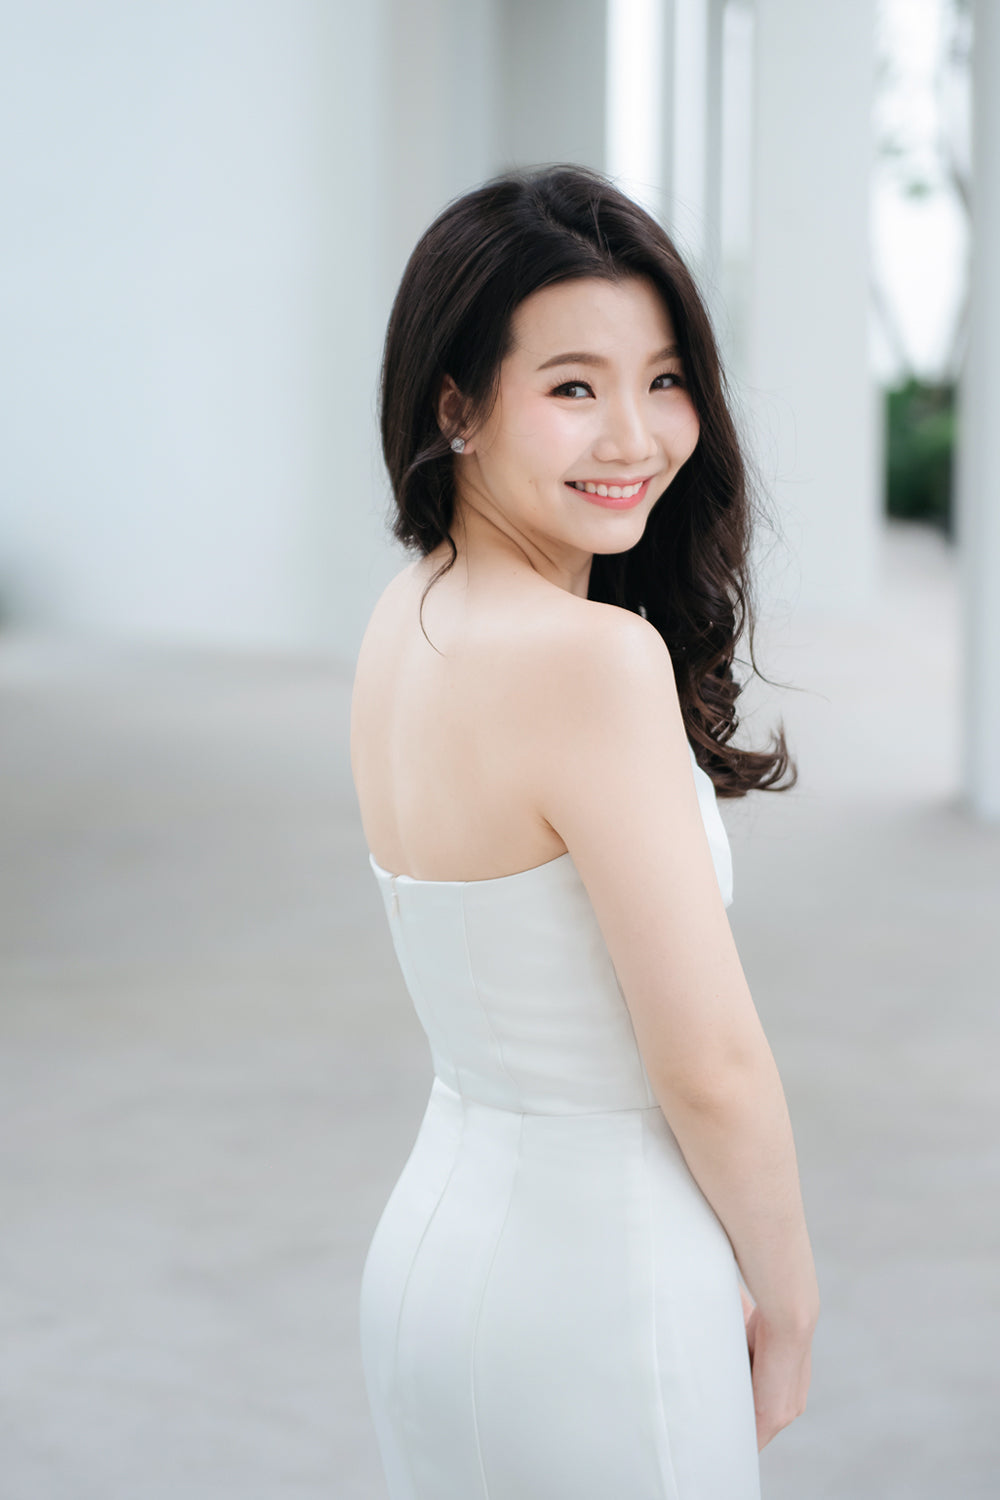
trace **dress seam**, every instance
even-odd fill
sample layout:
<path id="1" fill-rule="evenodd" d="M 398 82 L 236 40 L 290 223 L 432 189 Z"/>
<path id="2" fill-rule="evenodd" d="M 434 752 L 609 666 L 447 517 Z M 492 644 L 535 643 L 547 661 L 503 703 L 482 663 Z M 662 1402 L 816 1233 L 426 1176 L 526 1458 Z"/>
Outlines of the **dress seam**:
<path id="1" fill-rule="evenodd" d="M 459 1092 L 439 1074 L 435 1073 L 435 1082 L 465 1103 L 514 1117 L 527 1117 L 538 1120 L 590 1119 L 609 1115 L 662 1113 L 661 1106 L 657 1102 L 622 1106 L 601 1110 L 575 1110 L 547 1111 L 511 1108 Z"/>
<path id="2" fill-rule="evenodd" d="M 427 1236 L 436 1218 L 458 1164 L 465 1135 L 467 1124 L 465 1102 L 461 1100 L 461 1128 L 451 1163 L 433 1208 L 424 1225 L 407 1271 L 397 1313 L 392 1369 L 392 1382 L 395 1401 L 401 1427 L 405 1428 L 405 1414 L 400 1371 L 400 1347 L 402 1322 L 411 1281 Z M 406 1457 L 406 1462 L 414 1495 L 419 1493 L 412 1457 L 413 1447 L 404 1431 L 401 1448 Z"/>
<path id="3" fill-rule="evenodd" d="M 519 1123 L 514 1163 L 511 1175 L 507 1202 L 490 1259 L 484 1277 L 472 1335 L 470 1365 L 470 1385 L 472 1400 L 472 1411 L 476 1450 L 482 1484 L 483 1500 L 489 1500 L 489 1490 L 482 1450 L 476 1392 L 476 1362 L 479 1328 L 484 1304 L 494 1265 L 510 1214 L 520 1165 L 525 1117 L 522 1113 L 519 1118 Z"/>
<path id="4" fill-rule="evenodd" d="M 659 1352 L 657 1317 L 657 1282 L 651 1177 L 648 1159 L 648 1143 L 645 1122 L 641 1120 L 640 1125 L 642 1145 L 643 1179 L 645 1184 L 647 1205 L 647 1239 L 652 1307 L 651 1327 L 652 1359 L 656 1387 L 657 1405 L 662 1435 L 662 1448 L 658 1454 L 662 1474 L 669 1486 L 668 1500 L 679 1500 L 679 1488 L 673 1461 L 670 1433 L 663 1405 L 664 1397 Z"/>

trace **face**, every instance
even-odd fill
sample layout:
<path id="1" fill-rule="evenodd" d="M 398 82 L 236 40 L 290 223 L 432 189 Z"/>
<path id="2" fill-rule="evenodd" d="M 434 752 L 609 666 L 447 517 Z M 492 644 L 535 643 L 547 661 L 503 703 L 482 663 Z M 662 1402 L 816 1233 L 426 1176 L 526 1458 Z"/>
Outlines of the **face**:
<path id="1" fill-rule="evenodd" d="M 653 284 L 638 276 L 617 283 L 588 278 L 545 287 L 524 301 L 513 316 L 513 348 L 501 365 L 498 401 L 481 428 L 462 431 L 467 448 L 455 461 L 458 507 L 471 508 L 558 570 L 575 575 L 594 553 L 624 552 L 640 539 L 651 510 L 697 446 L 699 422 L 686 385 L 670 315 Z M 446 382 L 440 412 L 445 431 L 455 431 L 455 388 Z"/>

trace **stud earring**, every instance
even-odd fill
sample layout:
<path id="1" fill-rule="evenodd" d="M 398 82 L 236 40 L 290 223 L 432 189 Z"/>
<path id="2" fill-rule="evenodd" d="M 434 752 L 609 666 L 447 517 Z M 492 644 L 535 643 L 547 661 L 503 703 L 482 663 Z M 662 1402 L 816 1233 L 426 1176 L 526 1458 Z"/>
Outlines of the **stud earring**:
<path id="1" fill-rule="evenodd" d="M 465 448 L 465 440 L 461 437 L 456 437 L 451 440 L 451 449 L 457 453 L 462 453 Z"/>

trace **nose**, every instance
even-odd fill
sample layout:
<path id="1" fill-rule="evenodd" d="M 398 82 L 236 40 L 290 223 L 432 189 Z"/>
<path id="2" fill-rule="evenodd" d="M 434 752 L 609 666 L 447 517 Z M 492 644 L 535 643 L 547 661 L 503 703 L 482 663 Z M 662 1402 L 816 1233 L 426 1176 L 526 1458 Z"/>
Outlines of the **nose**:
<path id="1" fill-rule="evenodd" d="M 608 400 L 605 406 L 605 418 L 599 440 L 594 446 L 594 458 L 600 462 L 618 462 L 624 465 L 637 465 L 651 458 L 655 453 L 655 444 L 642 404 L 629 395 L 622 394 Z"/>

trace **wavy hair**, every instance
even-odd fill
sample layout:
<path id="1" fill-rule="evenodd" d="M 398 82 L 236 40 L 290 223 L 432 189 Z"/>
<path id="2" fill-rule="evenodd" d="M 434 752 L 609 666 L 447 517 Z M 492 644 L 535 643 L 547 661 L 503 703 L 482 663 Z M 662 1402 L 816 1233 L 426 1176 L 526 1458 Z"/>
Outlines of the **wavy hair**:
<path id="1" fill-rule="evenodd" d="M 656 287 L 670 312 L 700 430 L 696 448 L 669 485 L 669 504 L 654 504 L 641 539 L 625 553 L 593 555 L 587 597 L 640 613 L 661 633 L 671 655 L 685 727 L 698 763 L 709 774 L 720 797 L 736 798 L 752 790 L 788 790 L 798 778 L 780 723 L 768 749 L 739 748 L 731 742 L 739 724 L 736 703 L 745 686 L 733 673 L 737 641 L 746 629 L 752 671 L 763 679 L 753 653 L 754 613 L 749 557 L 753 512 L 748 470 L 725 395 L 725 380 L 710 319 L 691 274 L 664 228 L 602 175 L 579 166 L 559 165 L 504 173 L 447 205 L 422 236 L 409 258 L 389 317 L 382 362 L 379 405 L 382 448 L 396 504 L 390 530 L 398 542 L 425 555 L 447 540 L 452 554 L 429 580 L 420 604 L 437 578 L 454 565 L 458 551 L 450 534 L 455 502 L 454 466 L 449 437 L 438 428 L 437 402 L 444 376 L 450 374 L 463 398 L 465 423 L 474 423 L 491 412 L 499 390 L 500 366 L 512 344 L 512 316 L 521 302 L 543 287 L 574 279 L 645 277 Z"/>

